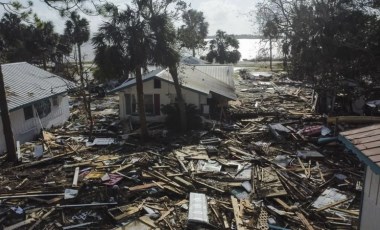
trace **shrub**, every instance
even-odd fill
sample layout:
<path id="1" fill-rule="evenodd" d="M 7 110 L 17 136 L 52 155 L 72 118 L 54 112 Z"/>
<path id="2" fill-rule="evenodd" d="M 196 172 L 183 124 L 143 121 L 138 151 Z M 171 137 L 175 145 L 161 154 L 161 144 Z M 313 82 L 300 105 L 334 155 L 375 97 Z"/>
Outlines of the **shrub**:
<path id="1" fill-rule="evenodd" d="M 167 115 L 165 123 L 169 130 L 180 131 L 180 116 L 178 104 L 169 104 L 167 105 L 162 105 L 161 111 L 166 115 Z M 186 104 L 186 110 L 187 124 L 188 130 L 199 129 L 202 127 L 202 121 L 199 115 L 198 116 L 198 111 L 197 107 L 193 104 Z"/>

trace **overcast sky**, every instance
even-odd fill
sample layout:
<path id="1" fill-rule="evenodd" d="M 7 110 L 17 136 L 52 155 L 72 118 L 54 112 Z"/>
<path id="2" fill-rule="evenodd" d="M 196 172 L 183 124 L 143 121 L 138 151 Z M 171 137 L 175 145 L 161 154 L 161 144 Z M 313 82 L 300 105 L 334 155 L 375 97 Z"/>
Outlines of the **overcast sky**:
<path id="1" fill-rule="evenodd" d="M 187 2 L 191 4 L 191 8 L 204 12 L 206 20 L 209 24 L 209 35 L 215 34 L 216 30 L 221 29 L 230 34 L 250 34 L 254 33 L 253 25 L 252 21 L 248 15 L 249 12 L 254 9 L 254 6 L 257 0 L 187 0 Z M 39 17 L 46 21 L 48 20 L 53 22 L 57 32 L 62 33 L 66 19 L 59 16 L 59 14 L 54 10 L 47 7 L 45 3 L 41 2 L 41 0 L 33 0 L 34 5 L 33 10 Z M 104 19 L 98 16 L 86 16 L 90 23 L 92 33 L 96 32 L 98 26 Z M 118 6 L 122 7 L 131 0 L 109 0 Z M 27 0 L 19 0 L 22 2 L 27 2 Z"/>

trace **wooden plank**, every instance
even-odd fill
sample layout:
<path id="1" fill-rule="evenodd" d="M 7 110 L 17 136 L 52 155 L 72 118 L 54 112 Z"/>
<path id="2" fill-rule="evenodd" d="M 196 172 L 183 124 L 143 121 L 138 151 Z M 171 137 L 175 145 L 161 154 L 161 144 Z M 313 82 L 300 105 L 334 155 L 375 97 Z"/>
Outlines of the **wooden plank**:
<path id="1" fill-rule="evenodd" d="M 308 172 L 303 163 L 299 157 L 297 157 L 297 159 L 302 168 L 303 169 L 306 176 L 307 177 L 308 176 Z"/>
<path id="2" fill-rule="evenodd" d="M 238 203 L 236 198 L 232 196 L 231 197 L 231 201 L 233 209 L 235 221 L 236 223 L 237 230 L 244 230 L 243 223 L 243 222 L 240 216 L 240 212 Z"/>
<path id="3" fill-rule="evenodd" d="M 235 152 L 243 155 L 245 156 L 251 157 L 255 156 L 251 154 L 246 152 L 234 147 L 230 146 L 227 148 L 232 151 L 233 152 Z"/>
<path id="4" fill-rule="evenodd" d="M 27 230 L 33 230 L 35 228 L 45 219 L 54 211 L 55 211 L 55 208 L 51 208 L 48 212 L 41 217 L 33 226 L 32 226 Z"/>
<path id="5" fill-rule="evenodd" d="M 193 184 L 187 181 L 180 177 L 176 176 L 177 177 L 172 178 L 179 183 L 184 185 L 188 187 L 193 187 Z"/>
<path id="6" fill-rule="evenodd" d="M 342 134 L 340 135 L 347 136 L 360 133 L 365 132 L 371 131 L 373 130 L 380 129 L 380 124 L 376 125 L 373 125 L 361 128 L 351 130 L 340 133 Z"/>
<path id="7" fill-rule="evenodd" d="M 367 143 L 371 142 L 378 141 L 380 140 L 380 135 L 376 135 L 376 136 L 361 138 L 355 139 L 351 141 L 354 145 L 364 144 Z"/>
<path id="8" fill-rule="evenodd" d="M 166 184 L 163 182 L 157 182 L 155 183 L 151 183 L 142 185 L 132 186 L 134 187 L 129 187 L 129 191 L 137 191 L 147 189 L 154 187 L 159 187 L 159 185 L 161 186 Z"/>
<path id="9" fill-rule="evenodd" d="M 132 164 L 128 164 L 112 171 L 111 173 L 115 173 L 126 169 L 134 165 Z"/>
<path id="10" fill-rule="evenodd" d="M 176 158 L 180 165 L 183 170 L 183 172 L 188 173 L 188 170 L 182 160 L 177 156 L 176 157 Z"/>
<path id="11" fill-rule="evenodd" d="M 160 218 L 155 221 L 155 223 L 158 223 L 169 215 L 174 209 L 175 208 L 170 208 L 170 209 L 163 214 L 162 214 Z"/>
<path id="12" fill-rule="evenodd" d="M 29 224 L 35 221 L 35 219 L 33 218 L 29 218 L 31 219 L 28 219 L 18 223 L 4 228 L 4 230 L 15 230 L 21 228 L 21 227 Z"/>
<path id="13" fill-rule="evenodd" d="M 155 229 L 157 228 L 157 227 L 152 219 L 149 218 L 151 217 L 145 216 L 141 216 L 140 218 L 139 216 L 139 220 L 151 227 Z"/>
<path id="14" fill-rule="evenodd" d="M 296 212 L 296 214 L 305 227 L 309 230 L 314 230 L 313 226 L 311 225 L 304 215 L 300 212 Z"/>
<path id="15" fill-rule="evenodd" d="M 205 187 L 215 190 L 222 193 L 225 193 L 225 191 L 223 190 L 212 186 L 197 180 L 194 180 L 195 183 L 202 185 Z"/>
<path id="16" fill-rule="evenodd" d="M 333 204 L 326 205 L 315 210 L 318 211 L 316 212 L 322 211 L 329 208 L 333 207 L 346 202 L 352 199 L 353 198 L 348 198 L 346 199 L 332 203 Z"/>
<path id="17" fill-rule="evenodd" d="M 380 141 L 376 141 L 374 142 L 368 142 L 370 143 L 356 145 L 356 148 L 363 151 L 364 150 L 376 148 L 376 147 L 380 147 Z"/>
<path id="18" fill-rule="evenodd" d="M 291 209 L 292 208 L 279 198 L 274 198 L 275 201 L 283 207 L 286 211 L 290 211 Z"/>
<path id="19" fill-rule="evenodd" d="M 77 167 L 75 169 L 73 180 L 72 187 L 78 187 L 79 170 L 81 168 Z"/>

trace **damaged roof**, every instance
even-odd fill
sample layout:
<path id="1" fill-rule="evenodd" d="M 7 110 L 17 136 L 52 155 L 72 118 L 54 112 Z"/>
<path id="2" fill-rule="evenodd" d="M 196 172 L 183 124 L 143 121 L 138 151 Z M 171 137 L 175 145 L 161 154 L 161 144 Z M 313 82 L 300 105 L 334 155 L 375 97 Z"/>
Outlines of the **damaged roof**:
<path id="1" fill-rule="evenodd" d="M 195 67 L 196 68 L 202 72 L 207 74 L 231 86 L 232 87 L 234 87 L 234 82 L 233 77 L 234 69 L 232 65 L 194 65 Z"/>
<path id="2" fill-rule="evenodd" d="M 19 62 L 21 63 L 1 64 L 9 110 L 12 111 L 43 99 L 67 92 L 70 89 L 74 88 L 75 84 L 72 82 L 25 62 Z"/>
<path id="3" fill-rule="evenodd" d="M 380 124 L 376 124 L 362 128 L 352 130 L 340 133 L 338 139 L 344 143 L 346 147 L 352 151 L 362 161 L 371 168 L 371 170 L 377 174 L 380 174 Z"/>
<path id="4" fill-rule="evenodd" d="M 181 65 L 178 71 L 179 73 L 180 82 L 182 83 L 182 87 L 188 89 L 207 95 L 214 93 L 232 100 L 236 100 L 237 97 L 235 93 L 234 87 L 231 86 L 201 71 L 193 66 Z M 168 70 L 166 69 L 158 69 L 148 73 L 143 76 L 143 81 L 147 81 L 154 78 L 158 78 L 169 83 L 173 84 L 173 80 Z M 115 92 L 123 90 L 123 89 L 133 87 L 136 83 L 136 79 L 132 79 L 125 82 L 111 91 L 111 92 Z"/>

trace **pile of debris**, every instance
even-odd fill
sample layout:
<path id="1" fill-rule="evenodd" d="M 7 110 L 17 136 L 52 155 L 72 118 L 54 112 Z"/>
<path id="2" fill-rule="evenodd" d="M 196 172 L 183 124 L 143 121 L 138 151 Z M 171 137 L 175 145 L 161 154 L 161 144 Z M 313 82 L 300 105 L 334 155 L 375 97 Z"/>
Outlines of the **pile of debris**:
<path id="1" fill-rule="evenodd" d="M 4 165 L 0 171 L 0 224 L 5 229 L 76 229 L 80 228 L 115 229 L 275 229 L 355 229 L 359 218 L 360 197 L 364 172 L 360 162 L 335 141 L 333 128 L 327 127 L 321 116 L 310 115 L 310 103 L 300 97 L 310 98 L 309 90 L 295 90 L 289 85 L 286 91 L 286 85 L 257 92 L 240 90 L 253 87 L 251 80 L 241 80 L 238 85 L 240 104 L 234 104 L 230 111 L 235 122 L 195 132 L 181 137 L 158 131 L 151 141 L 142 145 L 137 140 L 123 138 L 123 125 L 115 122 L 115 110 L 104 113 L 98 108 L 95 140 L 87 140 L 86 127 L 77 120 L 83 119 L 81 113 L 64 127 L 44 132 L 40 140 L 22 145 L 20 149 L 21 164 L 16 166 Z"/>

